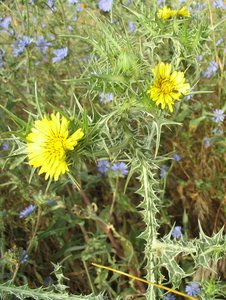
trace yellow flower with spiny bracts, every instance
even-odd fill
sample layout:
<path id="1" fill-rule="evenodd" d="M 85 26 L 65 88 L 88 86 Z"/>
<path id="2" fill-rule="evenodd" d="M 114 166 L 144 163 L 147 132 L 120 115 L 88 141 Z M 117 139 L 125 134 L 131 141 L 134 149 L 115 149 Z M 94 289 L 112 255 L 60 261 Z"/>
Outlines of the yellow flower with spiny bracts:
<path id="1" fill-rule="evenodd" d="M 167 7 L 168 6 L 163 6 L 162 10 L 161 8 L 160 8 L 157 13 L 158 18 L 165 20 L 169 19 L 174 16 L 175 16 L 177 11 L 175 10 L 173 10 Z"/>
<path id="2" fill-rule="evenodd" d="M 182 17 L 190 17 L 190 11 L 185 7 L 183 7 L 179 10 L 178 10 L 176 15 Z"/>
<path id="3" fill-rule="evenodd" d="M 163 8 L 160 8 L 157 13 L 158 18 L 165 20 L 170 19 L 172 17 L 190 17 L 190 11 L 185 7 L 183 7 L 179 10 L 171 10 L 173 9 L 166 7 L 168 6 L 163 6 Z"/>
<path id="4" fill-rule="evenodd" d="M 175 71 L 171 72 L 171 64 L 166 64 L 161 62 L 161 63 L 155 66 L 152 71 L 154 75 L 154 80 L 153 84 L 149 87 L 148 93 L 152 101 L 156 102 L 156 105 L 161 105 L 161 109 L 164 109 L 167 105 L 171 113 L 173 110 L 174 100 L 180 100 L 181 96 L 188 94 L 190 87 L 189 83 L 185 83 L 184 73 Z"/>
<path id="5" fill-rule="evenodd" d="M 85 135 L 80 127 L 77 131 L 75 131 L 70 137 L 68 129 L 70 121 L 66 118 L 58 113 L 51 113 L 50 119 L 46 115 L 43 119 L 35 121 L 34 126 L 31 131 L 26 138 L 27 140 L 26 151 L 28 155 L 29 162 L 28 163 L 32 166 L 36 168 L 40 167 L 39 174 L 45 173 L 45 179 L 52 178 L 56 181 L 58 180 L 60 175 L 65 173 L 69 171 L 67 162 L 66 157 L 67 151 L 72 150 L 77 145 L 79 140 Z"/>

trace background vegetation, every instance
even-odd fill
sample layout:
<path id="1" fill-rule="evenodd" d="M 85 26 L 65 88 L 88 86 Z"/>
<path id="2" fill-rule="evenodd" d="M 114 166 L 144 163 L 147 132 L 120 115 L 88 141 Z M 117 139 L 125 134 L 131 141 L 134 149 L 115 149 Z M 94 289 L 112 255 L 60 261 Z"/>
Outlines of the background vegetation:
<path id="1" fill-rule="evenodd" d="M 103 8 L 112 1 L 70 1 L 16 0 L 0 2 L 0 126 L 1 130 L 0 189 L 0 292 L 2 299 L 143 299 L 184 299 L 179 296 L 154 288 L 103 269 L 94 268 L 91 262 L 109 266 L 140 277 L 144 277 L 189 294 L 189 285 L 197 284 L 194 295 L 202 299 L 225 299 L 226 242 L 224 229 L 225 217 L 225 152 L 224 119 L 226 91 L 225 86 L 225 1 L 113 1 L 112 6 Z M 53 111 L 61 113 L 69 119 L 71 132 L 82 126 L 85 136 L 74 151 L 69 152 L 70 172 L 55 182 L 49 182 L 28 164 L 25 151 L 26 137 L 36 120 Z M 176 103 L 173 114 L 156 106 L 146 93 L 153 80 L 151 69 L 161 61 L 171 63 L 174 70 L 182 70 L 191 86 L 191 93 Z M 174 18 L 163 20 L 157 17 L 157 10 L 165 4 L 177 10 L 186 5 L 192 15 L 188 18 Z"/>

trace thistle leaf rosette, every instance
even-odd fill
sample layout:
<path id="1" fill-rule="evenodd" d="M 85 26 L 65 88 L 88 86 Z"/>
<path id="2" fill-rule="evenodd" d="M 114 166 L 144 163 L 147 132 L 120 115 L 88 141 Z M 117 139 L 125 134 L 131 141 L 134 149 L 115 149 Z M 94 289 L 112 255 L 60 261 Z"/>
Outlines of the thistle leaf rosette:
<path id="1" fill-rule="evenodd" d="M 171 74 L 171 68 L 172 70 L 171 64 L 166 64 L 161 62 L 161 63 L 155 66 L 152 70 L 154 77 L 154 81 L 151 87 L 149 88 L 148 92 L 152 101 L 156 102 L 156 106 L 157 105 L 161 104 L 161 109 L 164 109 L 167 105 L 171 113 L 173 110 L 174 100 L 180 100 L 181 96 L 188 94 L 190 87 L 189 83 L 185 83 L 184 72 L 173 71 Z"/>
<path id="2" fill-rule="evenodd" d="M 26 152 L 28 153 L 29 165 L 30 165 L 36 168 L 40 167 L 39 175 L 46 172 L 45 179 L 52 178 L 56 181 L 58 180 L 60 175 L 65 173 L 69 171 L 66 155 L 69 150 L 73 150 L 76 145 L 77 145 L 79 140 L 85 135 L 80 127 L 77 131 L 75 131 L 70 137 L 68 129 L 69 125 L 69 120 L 57 113 L 56 114 L 52 113 L 50 119 L 46 116 L 41 120 L 36 120 L 34 126 L 31 131 L 27 136 L 27 141 Z"/>

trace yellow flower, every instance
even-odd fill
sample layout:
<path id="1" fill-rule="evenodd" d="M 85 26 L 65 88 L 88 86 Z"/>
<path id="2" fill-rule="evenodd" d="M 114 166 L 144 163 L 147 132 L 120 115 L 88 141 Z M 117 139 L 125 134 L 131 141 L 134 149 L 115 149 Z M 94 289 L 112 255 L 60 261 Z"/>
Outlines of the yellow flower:
<path id="1" fill-rule="evenodd" d="M 171 64 L 165 64 L 161 62 L 161 63 L 155 66 L 152 70 L 154 76 L 154 80 L 153 84 L 148 91 L 150 97 L 157 105 L 161 104 L 161 109 L 165 109 L 166 105 L 169 107 L 170 112 L 174 112 L 173 111 L 174 100 L 180 100 L 181 95 L 185 95 L 190 91 L 190 86 L 187 82 L 186 84 L 185 81 L 184 73 L 175 71 L 171 72 Z"/>
<path id="2" fill-rule="evenodd" d="M 179 10 L 173 10 L 169 8 L 166 6 L 162 7 L 164 8 L 158 10 L 157 14 L 158 18 L 165 20 L 170 19 L 172 17 L 190 17 L 190 11 L 185 7 L 183 7 Z"/>
<path id="3" fill-rule="evenodd" d="M 177 11 L 177 16 L 186 17 L 190 17 L 190 12 L 186 7 L 182 7 L 181 9 Z"/>
<path id="4" fill-rule="evenodd" d="M 66 161 L 66 154 L 68 150 L 73 150 L 79 141 L 84 135 L 83 131 L 80 128 L 69 137 L 68 127 L 69 125 L 69 120 L 57 113 L 56 114 L 52 113 L 50 119 L 45 116 L 42 120 L 36 120 L 34 126 L 32 129 L 31 133 L 27 135 L 27 142 L 26 151 L 28 154 L 29 164 L 36 168 L 41 167 L 38 174 L 46 173 L 45 177 L 46 181 L 49 177 L 57 181 L 60 175 L 65 173 L 65 172 L 69 171 L 67 162 Z"/>
<path id="5" fill-rule="evenodd" d="M 170 19 L 170 18 L 175 16 L 177 12 L 176 10 L 173 10 L 169 8 L 166 6 L 162 7 L 164 8 L 158 10 L 157 14 L 158 18 L 165 20 Z"/>

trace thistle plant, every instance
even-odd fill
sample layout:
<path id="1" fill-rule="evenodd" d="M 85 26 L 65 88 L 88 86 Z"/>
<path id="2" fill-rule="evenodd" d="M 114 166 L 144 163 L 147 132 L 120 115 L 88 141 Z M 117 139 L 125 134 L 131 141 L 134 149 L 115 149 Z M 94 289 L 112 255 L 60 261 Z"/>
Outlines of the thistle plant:
<path id="1" fill-rule="evenodd" d="M 226 252 L 226 244 L 223 227 L 208 237 L 199 221 L 197 239 L 190 238 L 186 227 L 188 222 L 187 203 L 183 207 L 184 211 L 179 224 L 173 224 L 167 214 L 167 203 L 164 196 L 166 177 L 171 170 L 167 166 L 170 160 L 180 164 L 182 159 L 179 154 L 167 154 L 167 144 L 164 140 L 170 130 L 182 130 L 189 115 L 198 113 L 200 107 L 188 108 L 188 97 L 210 93 L 197 84 L 202 72 L 197 57 L 208 50 L 207 42 L 212 29 L 194 1 L 190 6 L 173 1 L 167 6 L 157 1 L 104 1 L 81 3 L 74 1 L 16 1 L 12 4 L 4 4 L 1 12 L 10 11 L 13 16 L 2 21 L 0 28 L 4 29 L 5 49 L 1 53 L 2 66 L 6 66 L 1 71 L 7 88 L 3 89 L 2 115 L 7 122 L 2 124 L 2 141 L 11 143 L 10 147 L 4 147 L 5 154 L 0 167 L 5 170 L 1 188 L 9 187 L 11 194 L 15 191 L 25 203 L 18 206 L 22 209 L 17 213 L 22 231 L 21 243 L 15 240 L 15 248 L 5 249 L 11 245 L 5 233 L 5 228 L 11 227 L 4 210 L 6 206 L 12 217 L 17 215 L 12 208 L 14 193 L 8 205 L 2 200 L 1 205 L 3 220 L 0 224 L 1 236 L 1 266 L 0 293 L 2 297 L 11 294 L 23 299 L 31 295 L 35 299 L 123 299 L 138 296 L 149 300 L 176 299 L 178 294 L 188 299 L 212 299 L 224 294 L 221 283 L 204 280 L 196 275 L 199 269 L 211 270 L 213 263 L 222 262 Z M 119 275 L 109 273 L 108 269 L 93 269 L 92 262 L 103 265 L 111 265 L 136 277 L 140 276 L 153 283 L 146 288 L 142 282 L 121 279 Z M 209 120 L 223 127 L 225 107 L 221 106 L 209 113 Z M 203 76 L 209 78 L 216 75 L 222 63 L 216 52 L 216 63 L 209 66 Z M 189 122 L 189 131 L 195 130 L 208 115 L 204 110 L 203 115 Z M 38 272 L 34 256 L 38 252 L 50 274 L 41 268 Z M 22 272 L 30 263 L 36 271 L 25 277 Z M 46 284 L 40 273 L 52 276 L 53 284 Z M 34 278 L 40 288 L 30 289 L 29 284 Z M 75 282 L 69 293 L 70 282 Z M 195 181 L 196 185 L 202 186 L 202 182 Z M 160 286 L 166 286 L 167 294 Z M 15 26 L 21 24 L 20 32 Z M 222 72 L 221 83 L 225 79 Z M 181 191 L 184 186 L 176 188 Z"/>

